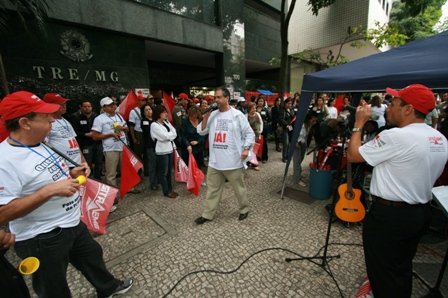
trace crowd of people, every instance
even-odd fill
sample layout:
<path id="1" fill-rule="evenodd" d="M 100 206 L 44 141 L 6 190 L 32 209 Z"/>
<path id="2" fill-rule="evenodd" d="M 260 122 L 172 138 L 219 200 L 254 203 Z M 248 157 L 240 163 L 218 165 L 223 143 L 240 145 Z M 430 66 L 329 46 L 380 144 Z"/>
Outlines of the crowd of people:
<path id="1" fill-rule="evenodd" d="M 0 223 L 9 222 L 10 234 L 0 230 L 0 242 L 5 248 L 14 244 L 19 257 L 37 256 L 41 262 L 41 270 L 33 276 L 33 289 L 41 297 L 70 297 L 66 276 L 68 262 L 81 271 L 95 288 L 100 298 L 126 292 L 134 284 L 132 279 L 117 280 L 105 267 L 101 247 L 92 237 L 80 219 L 79 175 L 90 176 L 118 187 L 122 150 L 128 144 L 143 162 L 142 176 L 148 176 L 150 191 L 161 191 L 166 198 L 173 199 L 180 195 L 173 190 L 173 158 L 175 149 L 188 165 L 190 153 L 206 175 L 207 192 L 202 213 L 195 221 L 199 226 L 214 219 L 222 196 L 224 183 L 230 183 L 238 202 L 239 220 L 248 218 L 250 208 L 243 172 L 248 167 L 260 172 L 269 159 L 268 140 L 275 142 L 275 150 L 281 153 L 283 163 L 287 160 L 301 94 L 285 98 L 277 98 L 270 107 L 262 94 L 256 97 L 232 99 L 229 90 L 224 87 L 217 87 L 213 97 L 193 98 L 186 93 L 179 93 L 175 107 L 169 112 L 160 97 L 138 96 L 138 106 L 131 110 L 127 121 L 118 111 L 116 98 L 106 96 L 99 101 L 101 111 L 94 113 L 92 102 L 84 100 L 79 103 L 79 110 L 65 117 L 68 99 L 56 93 L 47 93 L 42 100 L 32 93 L 21 91 L 6 96 L 1 103 L 1 115 L 9 136 L 0 146 L 1 162 Z M 374 168 L 371 189 L 373 204 L 363 228 L 363 237 L 368 275 L 375 295 L 383 296 L 410 297 L 412 261 L 418 242 L 428 223 L 428 203 L 431 198 L 431 188 L 442 173 L 448 156 L 448 93 L 441 94 L 439 104 L 431 90 L 422 85 L 415 84 L 401 90 L 387 89 L 387 95 L 377 94 L 356 99 L 347 94 L 317 94 L 309 107 L 293 153 L 293 179 L 298 187 L 307 187 L 301 164 L 313 138 L 316 150 L 346 137 L 350 139 L 347 157 L 349 161 L 367 163 Z M 7 288 L 14 297 L 29 297 L 20 279 Z M 411 173 L 417 168 L 424 174 L 402 176 L 400 172 Z M 144 190 L 141 186 L 133 188 L 134 193 Z M 56 151 L 62 152 L 69 160 L 63 159 Z M 257 142 L 261 152 L 253 152 Z"/>

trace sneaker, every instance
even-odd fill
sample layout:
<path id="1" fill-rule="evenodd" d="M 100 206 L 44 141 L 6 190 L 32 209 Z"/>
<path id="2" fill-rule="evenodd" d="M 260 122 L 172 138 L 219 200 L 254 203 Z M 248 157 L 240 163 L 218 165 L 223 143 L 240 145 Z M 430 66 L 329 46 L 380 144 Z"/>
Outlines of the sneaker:
<path id="1" fill-rule="evenodd" d="M 306 187 L 308 185 L 306 183 L 301 180 L 298 182 L 298 185 L 302 187 Z"/>
<path id="2" fill-rule="evenodd" d="M 207 185 L 206 182 L 202 182 L 201 185 L 202 186 L 206 186 Z"/>
<path id="3" fill-rule="evenodd" d="M 119 286 L 118 286 L 112 294 L 108 296 L 108 298 L 110 297 L 114 297 L 114 296 L 123 294 L 127 292 L 132 287 L 133 283 L 133 279 L 126 279 L 122 281 L 121 282 Z"/>
<path id="4" fill-rule="evenodd" d="M 195 222 L 197 225 L 201 225 L 209 221 L 212 221 L 209 219 L 205 218 L 201 216 L 202 217 L 197 218 L 195 221 Z"/>
<path id="5" fill-rule="evenodd" d="M 114 212 L 115 210 L 116 212 L 117 206 L 115 205 L 113 205 L 110 210 L 110 213 Z"/>

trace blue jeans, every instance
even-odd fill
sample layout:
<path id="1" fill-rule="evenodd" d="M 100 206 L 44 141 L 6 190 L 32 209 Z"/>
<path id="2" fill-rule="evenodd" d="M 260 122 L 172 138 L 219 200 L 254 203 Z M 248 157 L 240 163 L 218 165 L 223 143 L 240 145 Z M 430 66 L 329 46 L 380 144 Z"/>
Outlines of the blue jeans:
<path id="1" fill-rule="evenodd" d="M 65 297 L 71 297 L 66 277 L 66 273 L 69 262 L 86 277 L 86 278 L 95 288 L 99 297 L 107 297 L 117 288 L 120 283 L 107 269 L 104 262 L 102 248 L 92 237 L 89 233 L 84 223 L 80 222 L 78 225 L 70 228 L 58 228 L 46 233 L 40 234 L 33 238 L 27 240 L 16 242 L 15 247 L 16 254 L 23 259 L 30 256 L 36 256 L 40 261 L 40 267 L 32 276 L 33 288 L 39 297 L 52 297 L 56 298 Z"/>
<path id="2" fill-rule="evenodd" d="M 165 196 L 169 194 L 173 191 L 172 188 L 172 170 L 173 166 L 172 153 L 161 155 L 156 155 L 157 165 L 157 171 L 159 179 L 159 183 L 161 184 L 163 193 Z"/>

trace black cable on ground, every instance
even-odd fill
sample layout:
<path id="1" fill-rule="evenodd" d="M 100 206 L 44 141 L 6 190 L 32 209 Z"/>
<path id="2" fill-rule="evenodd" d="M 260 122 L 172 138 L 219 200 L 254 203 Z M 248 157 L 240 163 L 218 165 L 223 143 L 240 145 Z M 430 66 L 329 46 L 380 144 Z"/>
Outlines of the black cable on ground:
<path id="1" fill-rule="evenodd" d="M 189 276 L 200 273 L 230 274 L 234 273 L 240 269 L 243 265 L 253 257 L 261 253 L 268 251 L 275 250 L 279 250 L 288 252 L 312 263 L 320 267 L 331 277 L 335 284 L 342 298 L 345 298 L 332 272 L 328 262 L 326 264 L 328 269 L 324 267 L 319 263 L 288 249 L 280 247 L 271 247 L 273 248 L 268 248 L 260 250 L 252 254 L 248 257 L 234 269 L 229 271 L 222 271 L 210 269 L 206 269 L 194 271 L 188 273 L 181 277 L 167 293 L 162 298 L 168 297 L 175 288 L 185 279 Z M 362 244 L 352 243 L 330 243 L 328 245 L 356 246 L 362 246 Z M 313 257 L 318 257 L 324 246 L 323 245 Z"/>

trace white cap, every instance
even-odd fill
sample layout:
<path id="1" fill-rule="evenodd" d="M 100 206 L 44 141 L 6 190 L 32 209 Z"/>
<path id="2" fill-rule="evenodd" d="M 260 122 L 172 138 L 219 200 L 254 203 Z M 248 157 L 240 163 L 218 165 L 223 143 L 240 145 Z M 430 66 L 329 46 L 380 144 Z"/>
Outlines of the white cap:
<path id="1" fill-rule="evenodd" d="M 101 107 L 105 107 L 104 106 L 112 104 L 114 101 L 109 97 L 105 97 L 101 99 L 100 104 Z"/>
<path id="2" fill-rule="evenodd" d="M 246 101 L 245 97 L 240 96 L 238 99 L 238 102 L 242 102 Z"/>

